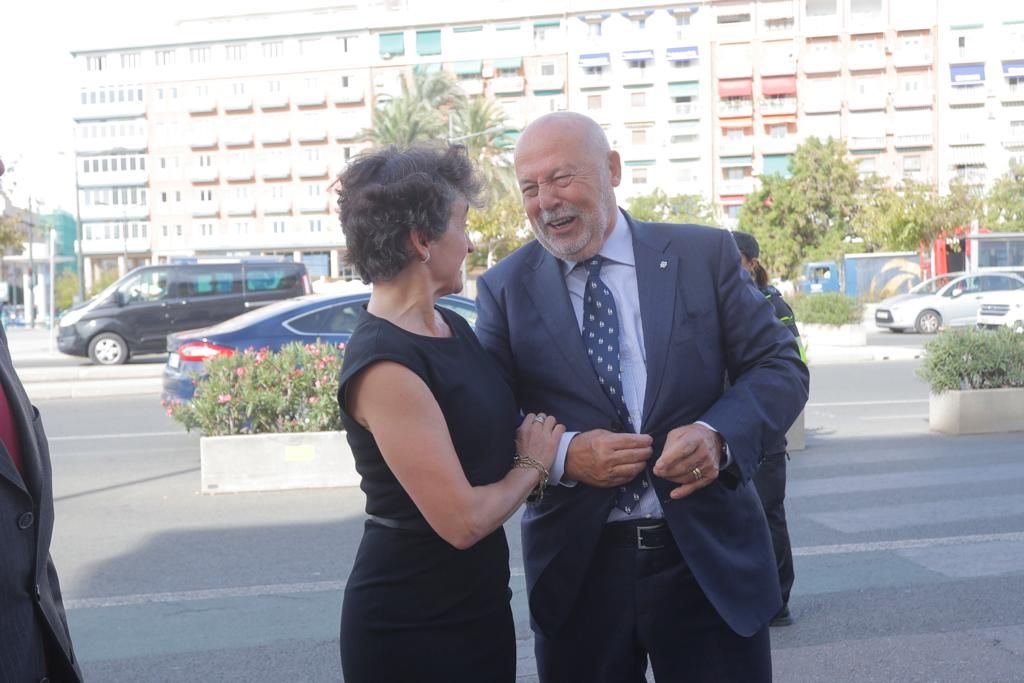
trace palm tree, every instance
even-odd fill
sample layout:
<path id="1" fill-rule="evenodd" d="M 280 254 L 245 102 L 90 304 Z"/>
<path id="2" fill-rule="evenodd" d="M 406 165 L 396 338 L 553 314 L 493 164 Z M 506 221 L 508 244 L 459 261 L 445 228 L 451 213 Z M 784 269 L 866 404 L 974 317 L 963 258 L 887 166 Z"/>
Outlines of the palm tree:
<path id="1" fill-rule="evenodd" d="M 428 72 L 421 70 L 413 70 L 411 78 L 407 76 L 402 78 L 402 94 L 380 105 L 374 113 L 373 127 L 364 131 L 362 138 L 379 146 L 391 145 L 404 146 L 419 144 L 438 143 L 445 139 L 451 112 L 465 103 L 466 99 L 456 81 L 446 72 Z"/>
<path id="2" fill-rule="evenodd" d="M 485 185 L 485 200 L 492 201 L 508 194 L 514 194 L 516 190 L 511 163 L 507 149 L 501 144 L 508 131 L 506 113 L 493 101 L 478 96 L 467 100 L 453 112 L 451 120 L 451 140 L 464 145 L 470 158 L 474 163 Z"/>

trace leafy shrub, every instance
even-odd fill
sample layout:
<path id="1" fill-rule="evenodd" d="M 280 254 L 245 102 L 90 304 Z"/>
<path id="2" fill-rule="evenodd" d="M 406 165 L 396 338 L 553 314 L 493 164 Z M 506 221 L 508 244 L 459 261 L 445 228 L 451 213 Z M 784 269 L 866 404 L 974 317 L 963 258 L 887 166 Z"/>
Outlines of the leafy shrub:
<path id="1" fill-rule="evenodd" d="M 959 329 L 943 332 L 925 345 L 926 353 L 923 365 L 917 372 L 928 383 L 935 394 L 952 390 L 1024 387 L 1024 335 L 1016 334 L 1007 328 L 992 331 L 972 329 Z"/>
<path id="2" fill-rule="evenodd" d="M 798 324 L 803 323 L 810 323 L 830 325 L 859 324 L 862 320 L 863 310 L 863 304 L 858 300 L 839 293 L 823 293 L 799 296 L 793 299 L 791 303 Z"/>
<path id="3" fill-rule="evenodd" d="M 168 406 L 168 414 L 191 431 L 196 430 L 207 436 L 285 432 L 310 432 L 339 430 L 341 426 L 336 396 L 343 351 L 325 343 L 308 344 L 292 343 L 275 352 L 251 349 L 228 356 L 218 356 L 207 362 L 208 377 L 196 380 L 196 389 L 192 401 L 187 403 L 176 402 Z"/>

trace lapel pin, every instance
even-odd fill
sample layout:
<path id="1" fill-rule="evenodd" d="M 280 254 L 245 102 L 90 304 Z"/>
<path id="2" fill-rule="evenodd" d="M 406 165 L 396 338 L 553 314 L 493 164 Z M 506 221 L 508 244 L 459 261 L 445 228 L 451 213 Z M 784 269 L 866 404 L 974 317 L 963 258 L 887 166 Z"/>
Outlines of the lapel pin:
<path id="1" fill-rule="evenodd" d="M 668 262 L 663 260 L 659 264 L 659 268 L 663 270 L 667 268 L 668 264 Z"/>

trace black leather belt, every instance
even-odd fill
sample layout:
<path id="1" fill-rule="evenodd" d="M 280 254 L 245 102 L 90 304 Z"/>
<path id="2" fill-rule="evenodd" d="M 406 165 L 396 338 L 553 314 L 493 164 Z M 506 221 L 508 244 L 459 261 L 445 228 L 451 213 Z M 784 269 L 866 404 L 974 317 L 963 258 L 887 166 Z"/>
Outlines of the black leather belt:
<path id="1" fill-rule="evenodd" d="M 394 529 L 417 531 L 428 531 L 432 529 L 425 520 L 416 518 L 402 519 L 389 518 L 373 515 L 368 515 L 369 520 L 379 525 Z"/>
<path id="2" fill-rule="evenodd" d="M 674 541 L 668 526 L 663 519 L 644 519 L 607 523 L 604 527 L 601 538 L 601 542 L 619 546 L 631 547 L 640 550 L 653 550 L 673 545 Z"/>

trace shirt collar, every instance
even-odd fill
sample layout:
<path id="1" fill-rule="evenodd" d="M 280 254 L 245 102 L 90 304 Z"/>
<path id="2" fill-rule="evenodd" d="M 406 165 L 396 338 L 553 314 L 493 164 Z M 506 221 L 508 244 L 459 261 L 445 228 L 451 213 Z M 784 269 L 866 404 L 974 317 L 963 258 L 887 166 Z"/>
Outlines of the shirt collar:
<path id="1" fill-rule="evenodd" d="M 609 236 L 598 253 L 600 255 L 611 261 L 635 267 L 635 260 L 630 226 L 622 211 L 616 208 L 616 214 L 617 218 L 611 234 Z M 558 259 L 564 276 L 568 275 L 576 266 L 577 262 Z"/>

